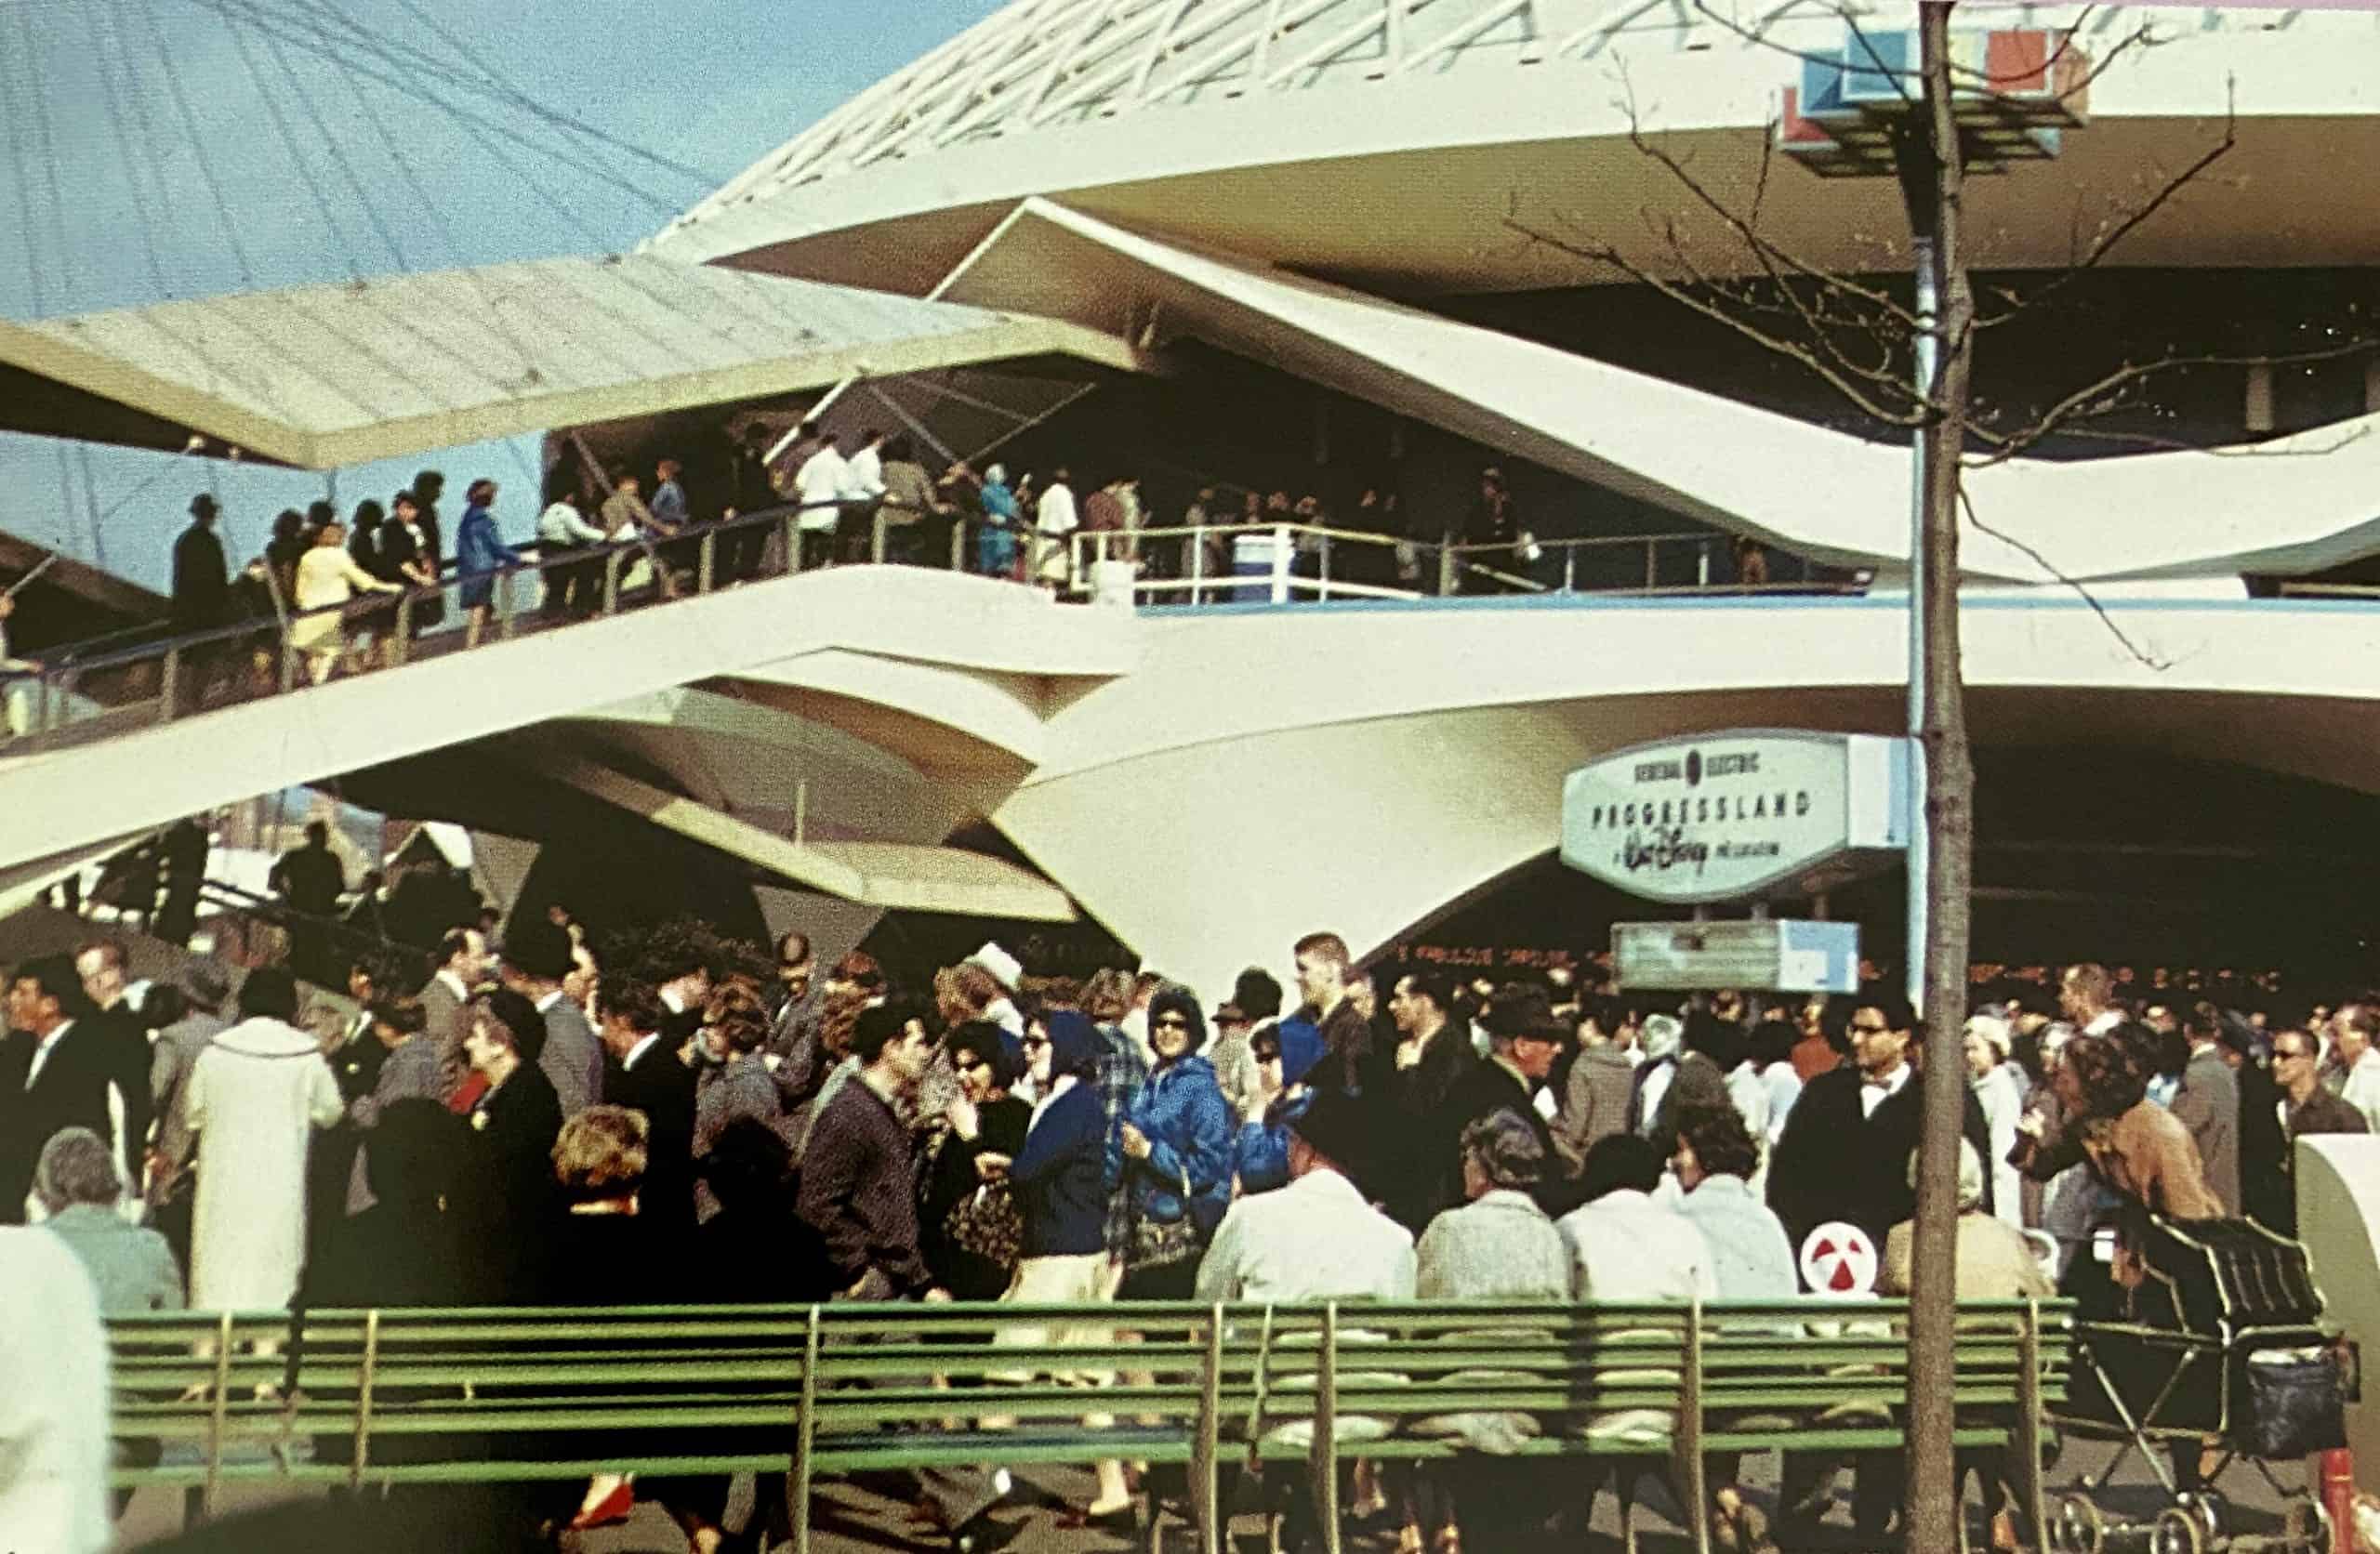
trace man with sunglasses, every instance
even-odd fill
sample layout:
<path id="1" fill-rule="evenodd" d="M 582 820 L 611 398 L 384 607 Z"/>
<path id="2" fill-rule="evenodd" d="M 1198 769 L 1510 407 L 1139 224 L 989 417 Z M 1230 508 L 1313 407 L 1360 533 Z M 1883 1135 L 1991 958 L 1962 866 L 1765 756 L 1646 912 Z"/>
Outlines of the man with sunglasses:
<path id="1" fill-rule="evenodd" d="M 2290 1143 L 2309 1133 L 2360 1133 L 2370 1131 L 2366 1117 L 2355 1107 L 2320 1085 L 2319 1046 L 2312 1034 L 2294 1023 L 2274 1034 L 2271 1045 L 2271 1074 L 2281 1093 L 2280 1115 Z M 2294 1159 L 2294 1151 L 2283 1159 Z"/>
<path id="2" fill-rule="evenodd" d="M 1923 1030 L 1907 1002 L 1888 992 L 1860 994 L 1847 1024 L 1854 1062 L 1816 1077 L 1805 1087 L 1774 1150 L 1767 1187 L 1767 1199 L 1797 1249 L 1818 1225 L 1841 1219 L 1861 1228 L 1880 1251 L 1892 1227 L 1914 1215 L 1914 1192 L 1909 1183 L 1908 1164 L 1920 1140 L 1921 1105 L 1916 1062 L 1923 1047 Z M 1970 1088 L 1964 1094 L 1963 1133 L 1983 1161 L 1993 1158 L 1981 1105 Z"/>

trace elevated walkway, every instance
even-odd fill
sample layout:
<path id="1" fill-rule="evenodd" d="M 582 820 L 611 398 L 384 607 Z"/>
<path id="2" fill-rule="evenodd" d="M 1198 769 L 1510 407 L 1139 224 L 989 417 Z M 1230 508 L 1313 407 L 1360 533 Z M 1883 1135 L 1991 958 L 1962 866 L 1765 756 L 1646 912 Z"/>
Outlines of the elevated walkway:
<path id="1" fill-rule="evenodd" d="M 1041 722 L 1049 712 L 1132 665 L 1131 619 L 1118 612 L 1061 607 L 1038 591 L 949 573 L 864 565 L 729 583 L 709 552 L 733 541 L 731 528 L 706 535 L 682 598 L 641 598 L 612 584 L 595 618 L 550 623 L 524 612 L 503 614 L 476 647 L 453 629 L 412 639 L 403 663 L 309 684 L 301 655 L 272 625 L 140 646 L 52 671 L 11 693 L 35 725 L 0 762 L 0 889 L 53 876 L 80 860 L 189 814 L 257 795 L 573 719 L 689 686 L 720 685 L 764 705 L 806 696 L 862 707 L 871 693 L 898 698 L 881 715 L 952 745 L 977 748 L 1018 771 L 1038 763 Z M 1071 918 L 1064 895 L 1023 869 L 937 847 L 833 837 L 788 841 L 605 762 L 536 747 L 540 774 L 744 858 L 799 885 L 884 907 L 917 906 L 1027 917 Z M 408 624 L 430 604 L 428 593 L 404 601 Z M 789 771 L 778 807 L 798 808 Z M 497 585 L 532 582 L 524 567 Z"/>

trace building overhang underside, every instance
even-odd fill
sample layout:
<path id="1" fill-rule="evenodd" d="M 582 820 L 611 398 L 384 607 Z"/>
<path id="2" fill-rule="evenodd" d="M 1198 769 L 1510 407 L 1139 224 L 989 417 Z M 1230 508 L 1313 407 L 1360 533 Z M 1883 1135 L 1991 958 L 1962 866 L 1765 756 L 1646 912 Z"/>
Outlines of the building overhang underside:
<path id="1" fill-rule="evenodd" d="M 0 327 L 0 368 L 22 392 L 0 401 L 0 427 L 56 431 L 63 403 L 102 404 L 77 435 L 179 449 L 192 431 L 284 462 L 324 467 L 511 435 L 795 395 L 834 384 L 1031 359 L 1059 359 L 1068 370 L 1160 371 L 1164 342 L 1191 338 L 1704 523 L 1833 565 L 1906 573 L 1909 460 L 1905 451 L 1236 256 L 1191 248 L 1038 198 L 1023 201 L 926 299 L 644 257 L 550 261 L 224 298 Z M 2259 444 L 2074 462 L 2018 460 L 1969 470 L 1960 560 L 1972 579 L 2020 583 L 2153 581 L 2315 573 L 2380 552 L 2380 415 Z"/>
<path id="2" fill-rule="evenodd" d="M 331 468 L 517 435 L 802 393 L 841 382 L 996 362 L 1057 358 L 1078 369 L 1147 369 L 1145 353 L 1076 323 L 643 256 L 551 259 L 176 302 L 30 323 L 0 322 L 0 428 L 166 451 L 227 452 L 307 468 Z"/>

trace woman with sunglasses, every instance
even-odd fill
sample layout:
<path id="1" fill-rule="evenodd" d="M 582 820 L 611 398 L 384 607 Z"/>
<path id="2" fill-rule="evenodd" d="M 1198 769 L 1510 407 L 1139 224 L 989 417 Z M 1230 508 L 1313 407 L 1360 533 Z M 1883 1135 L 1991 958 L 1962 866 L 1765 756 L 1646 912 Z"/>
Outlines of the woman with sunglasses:
<path id="1" fill-rule="evenodd" d="M 1208 1035 L 1206 1021 L 1196 999 L 1186 989 L 1168 985 L 1154 994 L 1149 1007 L 1149 1033 L 1156 1066 L 1130 1103 L 1108 1146 L 1107 1179 L 1128 1189 L 1133 1231 L 1118 1299 L 1177 1300 L 1190 1298 L 1202 1249 L 1228 1206 L 1234 1135 L 1232 1115 L 1209 1060 L 1197 1052 Z"/>

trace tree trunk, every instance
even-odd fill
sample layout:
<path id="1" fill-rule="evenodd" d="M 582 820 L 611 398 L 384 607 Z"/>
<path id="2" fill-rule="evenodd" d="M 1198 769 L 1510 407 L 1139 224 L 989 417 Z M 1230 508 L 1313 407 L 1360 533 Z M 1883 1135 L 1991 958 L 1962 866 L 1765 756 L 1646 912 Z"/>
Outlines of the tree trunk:
<path id="1" fill-rule="evenodd" d="M 1974 303 L 1963 253 L 1963 178 L 1948 56 L 1949 4 L 1920 4 L 1923 107 L 1931 153 L 1931 189 L 1912 191 L 1912 200 L 1931 196 L 1931 262 L 1938 311 L 1938 353 L 1924 437 L 1923 571 L 1911 583 L 1923 590 L 1924 758 L 1926 764 L 1929 855 L 1924 1017 L 1927 1032 L 1910 1330 L 1910 1399 L 1906 1548 L 1927 1553 L 1959 1547 L 1960 1507 L 1952 1448 L 1958 1154 L 1966 1086 L 1960 1046 L 1966 1000 L 1972 864 L 1973 773 L 1965 722 L 1957 592 L 1960 484 L 1971 370 Z"/>

